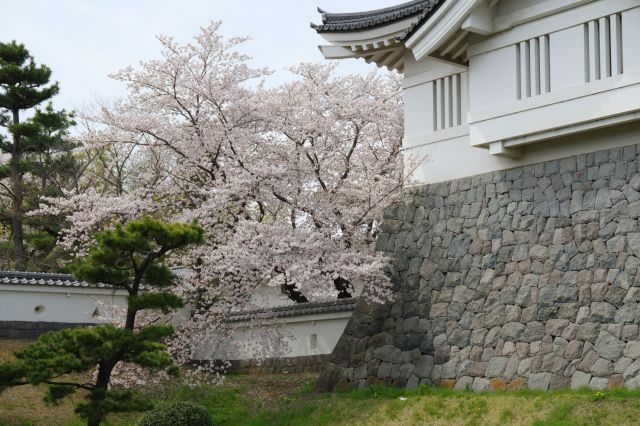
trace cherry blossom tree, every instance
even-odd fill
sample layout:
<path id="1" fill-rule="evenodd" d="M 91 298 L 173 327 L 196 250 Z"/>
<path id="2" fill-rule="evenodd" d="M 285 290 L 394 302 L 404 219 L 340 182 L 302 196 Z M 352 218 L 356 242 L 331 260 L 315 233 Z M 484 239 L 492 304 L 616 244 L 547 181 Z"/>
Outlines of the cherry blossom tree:
<path id="1" fill-rule="evenodd" d="M 404 182 L 400 155 L 402 124 L 399 81 L 396 76 L 374 73 L 364 76 L 334 77 L 334 67 L 304 64 L 290 69 L 299 79 L 269 92 L 267 108 L 270 115 L 260 160 L 242 166 L 260 182 L 260 208 L 254 240 L 263 240 L 250 253 L 261 264 L 259 270 L 271 270 L 271 278 L 293 299 L 300 302 L 319 299 L 352 296 L 354 280 L 367 283 L 371 296 L 384 297 L 386 279 L 381 272 L 385 260 L 374 252 L 373 245 L 383 209 L 402 188 Z M 241 253 L 229 246 L 225 251 L 234 257 Z M 249 265 L 251 260 L 236 259 L 236 264 Z M 252 244 L 236 241 L 234 245 Z"/>
<path id="2" fill-rule="evenodd" d="M 202 29 L 193 43 L 182 45 L 167 37 L 158 37 L 162 47 L 161 57 L 121 71 L 113 77 L 128 86 L 128 98 L 80 118 L 88 123 L 82 150 L 118 153 L 119 164 L 101 164 L 100 170 L 115 170 L 127 179 L 91 188 L 66 192 L 64 197 L 45 199 L 38 214 L 63 214 L 70 224 L 60 243 L 78 253 L 85 253 L 95 233 L 106 226 L 149 215 L 176 222 L 196 221 L 205 231 L 204 242 L 173 258 L 173 263 L 191 271 L 183 278 L 180 291 L 197 313 L 178 331 L 176 343 L 170 344 L 183 362 L 193 356 L 197 343 L 216 337 L 230 311 L 248 308 L 251 294 L 262 286 L 278 286 L 290 299 L 299 302 L 351 297 L 357 285 L 366 286 L 365 296 L 381 302 L 390 296 L 389 281 L 384 272 L 388 260 L 373 249 L 384 207 L 400 192 L 410 174 L 401 154 L 402 122 L 399 75 L 379 71 L 363 76 L 337 76 L 332 65 L 302 64 L 290 69 L 294 81 L 277 87 L 265 87 L 270 71 L 249 66 L 249 58 L 237 50 L 246 39 L 221 37 L 218 22 Z"/>

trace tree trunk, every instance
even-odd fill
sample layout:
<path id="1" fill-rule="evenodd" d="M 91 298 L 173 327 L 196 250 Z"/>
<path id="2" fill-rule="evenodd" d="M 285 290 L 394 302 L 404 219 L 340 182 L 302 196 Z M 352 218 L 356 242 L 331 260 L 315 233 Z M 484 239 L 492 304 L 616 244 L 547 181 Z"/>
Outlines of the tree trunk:
<path id="1" fill-rule="evenodd" d="M 142 274 L 140 270 L 136 270 L 134 278 L 131 289 L 129 291 L 129 297 L 133 297 L 138 296 L 140 285 L 142 281 Z M 124 328 L 128 330 L 134 331 L 136 315 L 137 311 L 133 310 L 128 307 L 127 312 L 125 326 Z M 142 271 L 146 270 L 148 266 L 148 262 L 144 261 L 142 267 Z"/>
<path id="2" fill-rule="evenodd" d="M 352 298 L 352 293 L 351 293 L 353 289 L 351 283 L 347 280 L 341 277 L 337 277 L 339 278 L 334 279 L 334 285 L 336 289 L 339 292 L 337 298 L 341 299 Z"/>
<path id="3" fill-rule="evenodd" d="M 93 408 L 92 412 L 88 415 L 87 422 L 87 426 L 99 426 L 104 417 L 104 414 L 101 408 L 102 403 L 106 398 L 111 373 L 115 365 L 111 361 L 107 361 L 99 365 L 98 373 L 94 389 L 91 391 L 91 395 L 90 397 Z"/>
<path id="4" fill-rule="evenodd" d="M 105 399 L 107 395 L 110 378 L 113 369 L 123 355 L 118 353 L 115 357 L 100 363 L 94 389 L 92 390 L 91 401 L 94 406 L 94 411 L 87 417 L 87 426 L 99 426 L 104 417 L 103 410 L 99 409 L 101 404 Z M 132 310 L 128 310 L 127 313 L 125 329 L 133 331 L 134 329 L 136 314 L 137 312 Z M 136 294 L 137 292 L 137 285 L 136 287 Z"/>
<path id="5" fill-rule="evenodd" d="M 13 250 L 15 261 L 15 269 L 21 271 L 26 270 L 26 258 L 24 245 L 23 228 L 23 182 L 20 164 L 21 158 L 20 134 L 13 134 L 13 141 L 11 163 L 11 170 L 13 199 L 12 220 Z M 19 110 L 13 109 L 13 124 L 19 124 Z"/>
<path id="6" fill-rule="evenodd" d="M 90 417 L 87 422 L 87 426 L 99 426 L 101 421 L 101 418 L 96 416 L 97 417 Z"/>
<path id="7" fill-rule="evenodd" d="M 297 290 L 296 286 L 293 284 L 289 284 L 286 278 L 284 282 L 285 283 L 281 284 L 281 289 L 282 293 L 292 300 L 297 303 L 306 303 L 309 301 L 304 294 Z"/>
<path id="8" fill-rule="evenodd" d="M 137 312 L 132 310 L 128 310 L 127 313 L 126 319 L 125 328 L 126 329 L 133 331 L 134 330 L 136 314 Z"/>

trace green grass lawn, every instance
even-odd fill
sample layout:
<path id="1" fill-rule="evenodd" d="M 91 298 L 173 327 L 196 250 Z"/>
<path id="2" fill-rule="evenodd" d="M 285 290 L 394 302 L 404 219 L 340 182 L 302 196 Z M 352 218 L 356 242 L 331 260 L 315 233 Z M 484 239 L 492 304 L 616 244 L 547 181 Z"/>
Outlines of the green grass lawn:
<path id="1" fill-rule="evenodd" d="M 346 390 L 330 394 L 315 394 L 313 384 L 316 376 L 308 374 L 279 374 L 275 375 L 230 375 L 222 386 L 202 386 L 192 389 L 174 382 L 139 390 L 153 401 L 180 400 L 192 401 L 206 406 L 213 415 L 216 425 L 503 425 L 625 425 L 638 424 L 640 416 L 640 391 L 615 390 L 598 394 L 589 390 L 548 392 L 526 391 L 472 393 L 425 386 L 412 390 L 378 387 L 361 390 Z M 57 406 L 47 406 L 42 401 L 42 389 L 26 386 L 10 390 L 0 395 L 0 425 L 83 425 L 73 414 L 74 400 Z M 113 416 L 109 418 L 109 425 L 134 425 L 140 414 L 132 413 L 125 416 Z M 6 352 L 19 347 L 21 343 L 0 341 L 0 360 L 9 358 Z"/>

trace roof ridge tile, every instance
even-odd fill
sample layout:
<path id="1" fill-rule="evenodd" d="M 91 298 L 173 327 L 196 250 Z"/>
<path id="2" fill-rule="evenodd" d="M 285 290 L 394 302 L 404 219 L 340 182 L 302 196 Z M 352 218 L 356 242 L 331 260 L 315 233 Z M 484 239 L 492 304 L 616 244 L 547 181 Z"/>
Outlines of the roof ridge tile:
<path id="1" fill-rule="evenodd" d="M 396 6 L 364 12 L 340 13 L 328 13 L 319 8 L 322 18 L 323 24 L 317 25 L 312 23 L 311 26 L 319 32 L 340 31 L 351 31 L 373 27 L 404 18 L 408 16 L 420 14 L 423 10 L 429 7 L 431 3 L 439 0 L 414 0 Z"/>
<path id="2" fill-rule="evenodd" d="M 269 318 L 279 318 L 320 313 L 341 312 L 353 311 L 356 307 L 359 297 L 343 299 L 333 301 L 323 302 L 314 302 L 300 303 L 289 305 L 258 309 L 247 311 L 231 312 L 230 319 L 231 322 L 239 322 L 252 319 L 261 314 L 267 314 Z"/>
<path id="3" fill-rule="evenodd" d="M 0 271 L 0 284 L 19 285 L 47 286 L 52 287 L 76 287 L 99 288 L 113 288 L 115 287 L 102 283 L 96 283 L 94 284 L 79 280 L 70 274 L 36 272 L 14 271 Z"/>
<path id="4" fill-rule="evenodd" d="M 411 35 L 415 29 L 431 16 L 446 0 L 414 0 L 394 6 L 363 12 L 335 13 L 329 13 L 320 8 L 317 9 L 322 15 L 322 24 L 317 24 L 311 23 L 311 27 L 318 32 L 348 32 L 362 30 L 388 24 L 409 17 L 414 16 L 416 19 L 412 22 L 407 30 L 397 38 L 402 41 Z"/>

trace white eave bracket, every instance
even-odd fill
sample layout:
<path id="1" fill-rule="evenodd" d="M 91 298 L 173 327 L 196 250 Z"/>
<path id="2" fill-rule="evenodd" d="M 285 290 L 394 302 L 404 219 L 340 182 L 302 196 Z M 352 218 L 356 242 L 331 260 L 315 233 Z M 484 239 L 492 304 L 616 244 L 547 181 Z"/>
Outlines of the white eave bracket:
<path id="1" fill-rule="evenodd" d="M 337 59 L 356 58 L 357 54 L 352 50 L 346 47 L 341 46 L 329 45 L 321 45 L 317 47 L 326 59 Z"/>
<path id="2" fill-rule="evenodd" d="M 465 31 L 485 36 L 493 33 L 494 31 L 493 25 L 494 9 L 490 8 L 486 3 L 473 10 L 462 24 L 461 29 Z"/>
<path id="3" fill-rule="evenodd" d="M 507 158 L 514 159 L 519 159 L 522 155 L 522 147 L 506 147 L 503 141 L 496 141 L 498 142 L 493 142 L 489 144 L 489 151 L 491 155 Z"/>
<path id="4" fill-rule="evenodd" d="M 473 33 L 485 36 L 494 33 L 494 19 L 496 0 L 459 0 L 445 2 L 425 24 L 420 27 L 406 42 L 406 46 L 412 50 L 416 60 L 420 61 L 423 57 L 434 55 L 440 49 L 446 50 L 446 43 L 451 40 L 455 41 L 461 37 L 457 35 L 461 32 L 468 33 Z"/>

